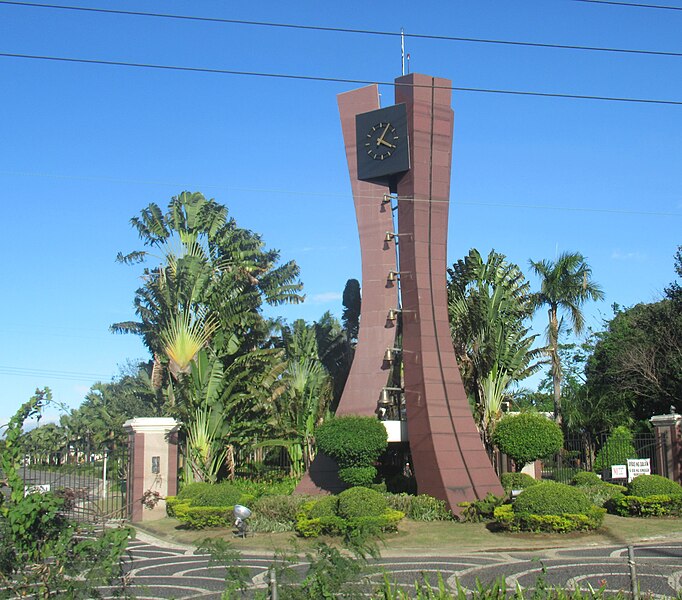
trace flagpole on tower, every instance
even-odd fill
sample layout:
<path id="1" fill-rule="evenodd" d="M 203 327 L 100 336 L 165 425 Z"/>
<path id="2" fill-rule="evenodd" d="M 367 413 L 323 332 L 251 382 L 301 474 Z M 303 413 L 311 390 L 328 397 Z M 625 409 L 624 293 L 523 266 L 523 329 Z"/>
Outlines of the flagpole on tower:
<path id="1" fill-rule="evenodd" d="M 404 30 L 405 29 L 401 28 L 401 50 L 402 72 L 403 77 L 405 74 L 405 62 L 404 41 Z"/>

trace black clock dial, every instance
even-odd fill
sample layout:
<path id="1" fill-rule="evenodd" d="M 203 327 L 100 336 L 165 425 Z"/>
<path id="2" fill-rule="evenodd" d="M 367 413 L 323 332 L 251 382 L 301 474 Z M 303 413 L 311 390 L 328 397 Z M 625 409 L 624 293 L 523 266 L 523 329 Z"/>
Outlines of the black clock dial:
<path id="1" fill-rule="evenodd" d="M 400 142 L 400 137 L 395 127 L 389 122 L 379 122 L 372 127 L 365 137 L 364 146 L 367 154 L 374 160 L 385 160 L 392 156 L 397 149 Z"/>
<path id="2" fill-rule="evenodd" d="M 409 153 L 409 139 L 406 104 L 398 104 L 356 115 L 356 132 L 357 176 L 359 180 L 390 185 L 394 185 L 410 168 Z"/>

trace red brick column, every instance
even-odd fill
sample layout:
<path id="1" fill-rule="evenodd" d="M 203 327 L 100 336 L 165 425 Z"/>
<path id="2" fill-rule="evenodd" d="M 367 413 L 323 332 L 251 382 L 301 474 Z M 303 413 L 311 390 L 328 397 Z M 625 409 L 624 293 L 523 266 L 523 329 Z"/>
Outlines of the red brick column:
<path id="1" fill-rule="evenodd" d="M 456 362 L 449 329 L 446 286 L 446 251 L 454 116 L 451 105 L 451 81 L 424 75 L 412 74 L 396 79 L 396 103 L 406 103 L 410 136 L 411 169 L 398 184 L 398 213 L 400 240 L 400 263 L 403 312 L 403 346 L 404 380 L 409 442 L 419 491 L 445 500 L 452 512 L 459 513 L 458 503 L 485 497 L 489 491 L 501 496 L 503 491 L 485 450 L 474 422 Z"/>
<path id="2" fill-rule="evenodd" d="M 652 417 L 650 421 L 654 427 L 657 444 L 657 459 L 666 470 L 668 478 L 682 484 L 682 415 L 674 413 L 667 415 L 661 415 Z"/>

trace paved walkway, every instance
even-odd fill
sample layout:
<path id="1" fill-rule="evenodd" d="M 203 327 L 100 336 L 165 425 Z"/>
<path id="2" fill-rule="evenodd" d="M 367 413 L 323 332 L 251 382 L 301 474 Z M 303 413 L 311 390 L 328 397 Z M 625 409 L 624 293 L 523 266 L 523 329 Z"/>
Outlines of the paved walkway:
<path id="1" fill-rule="evenodd" d="M 383 573 L 387 571 L 392 579 L 402 584 L 410 585 L 424 573 L 434 583 L 439 572 L 451 587 L 457 578 L 465 588 L 475 587 L 477 579 L 487 583 L 503 577 L 508 586 L 532 587 L 545 570 L 544 577 L 548 585 L 587 589 L 589 584 L 596 589 L 604 585 L 609 593 L 629 589 L 630 579 L 627 557 L 627 548 L 615 546 L 562 549 L 527 552 L 485 552 L 454 557 L 406 558 L 384 558 L 371 564 L 368 575 L 369 589 L 377 588 L 383 580 Z M 172 546 L 143 534 L 130 545 L 132 560 L 131 568 L 132 586 L 131 590 L 139 599 L 181 599 L 202 598 L 219 600 L 221 592 L 224 588 L 224 568 L 215 566 L 208 566 L 208 556 L 195 554 L 191 548 Z M 666 542 L 635 545 L 636 565 L 641 592 L 653 595 L 672 596 L 682 592 L 682 542 Z M 241 564 L 249 569 L 252 589 L 263 589 L 267 586 L 268 568 L 273 558 L 263 555 L 242 554 Z M 302 563 L 293 567 L 304 570 L 306 566 Z"/>

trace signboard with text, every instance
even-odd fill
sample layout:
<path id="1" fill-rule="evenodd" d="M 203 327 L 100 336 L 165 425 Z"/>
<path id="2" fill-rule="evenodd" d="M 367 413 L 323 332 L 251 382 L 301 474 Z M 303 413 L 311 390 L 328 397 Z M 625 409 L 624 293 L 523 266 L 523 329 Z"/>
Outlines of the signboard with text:
<path id="1" fill-rule="evenodd" d="M 627 465 L 611 465 L 611 479 L 627 479 Z"/>
<path id="2" fill-rule="evenodd" d="M 650 458 L 645 459 L 627 459 L 628 481 L 632 481 L 636 477 L 640 475 L 647 475 L 651 474 Z"/>

